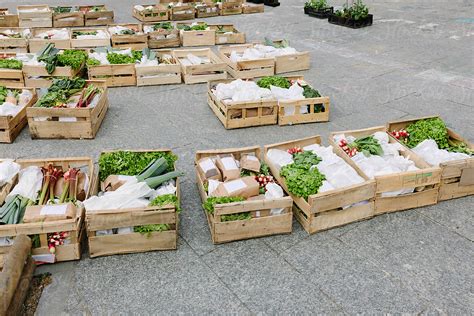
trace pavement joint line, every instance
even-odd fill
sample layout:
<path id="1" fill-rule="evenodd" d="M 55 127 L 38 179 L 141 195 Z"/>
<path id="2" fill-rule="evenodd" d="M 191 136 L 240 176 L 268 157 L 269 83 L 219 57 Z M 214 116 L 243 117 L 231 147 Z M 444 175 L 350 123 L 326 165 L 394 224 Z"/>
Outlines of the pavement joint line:
<path id="1" fill-rule="evenodd" d="M 470 108 L 474 107 L 463 103 L 458 102 L 448 99 L 446 99 L 446 101 L 459 105 L 464 106 Z"/>
<path id="2" fill-rule="evenodd" d="M 397 101 L 410 96 L 415 95 L 419 92 L 416 91 L 415 92 L 411 92 L 405 95 L 397 97 L 384 103 L 382 103 L 374 106 L 383 106 L 388 104 L 394 101 Z M 395 109 L 398 111 L 403 112 L 407 114 L 409 114 L 409 112 L 404 111 L 400 109 Z"/>

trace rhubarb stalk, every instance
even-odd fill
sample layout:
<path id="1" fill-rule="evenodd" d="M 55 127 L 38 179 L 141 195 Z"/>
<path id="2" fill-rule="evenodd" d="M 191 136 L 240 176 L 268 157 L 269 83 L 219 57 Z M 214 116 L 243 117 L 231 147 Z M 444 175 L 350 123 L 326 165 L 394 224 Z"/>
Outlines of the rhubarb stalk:
<path id="1" fill-rule="evenodd" d="M 71 201 L 76 201 L 77 192 L 77 174 L 79 170 L 74 168 L 71 168 L 69 171 L 69 197 Z"/>
<path id="2" fill-rule="evenodd" d="M 38 205 L 43 205 L 45 201 L 46 195 L 49 187 L 50 177 L 53 171 L 53 167 L 52 164 L 49 164 L 47 168 L 42 168 L 43 174 L 44 174 L 43 181 L 43 185 L 40 197 L 38 203 Z"/>

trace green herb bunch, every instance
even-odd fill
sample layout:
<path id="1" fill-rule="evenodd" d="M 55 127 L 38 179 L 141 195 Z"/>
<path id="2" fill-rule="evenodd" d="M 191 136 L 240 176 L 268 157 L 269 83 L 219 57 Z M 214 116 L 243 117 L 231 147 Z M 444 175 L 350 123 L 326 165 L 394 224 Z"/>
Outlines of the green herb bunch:
<path id="1" fill-rule="evenodd" d="M 120 54 L 115 52 L 111 52 L 107 53 L 107 60 L 108 60 L 110 64 L 135 64 L 135 62 L 141 60 L 142 56 L 142 52 L 134 50 L 131 55 Z"/>
<path id="2" fill-rule="evenodd" d="M 371 136 L 368 136 L 356 139 L 353 143 L 349 144 L 348 145 L 349 148 L 355 148 L 358 150 L 357 151 L 361 152 L 367 157 L 371 155 L 375 155 L 382 156 L 383 154 L 383 150 L 377 139 L 375 139 L 373 135 L 369 135 Z"/>
<path id="3" fill-rule="evenodd" d="M 262 88 L 267 88 L 269 90 L 270 86 L 274 86 L 287 89 L 290 88 L 291 84 L 289 80 L 283 77 L 279 76 L 267 76 L 257 81 L 257 85 Z"/>
<path id="4" fill-rule="evenodd" d="M 215 205 L 231 203 L 244 201 L 245 199 L 242 197 L 209 197 L 202 206 L 208 213 L 213 214 Z M 221 221 L 248 220 L 252 218 L 250 212 L 241 212 L 243 213 L 230 214 L 221 216 Z"/>
<path id="5" fill-rule="evenodd" d="M 362 0 L 355 0 L 350 7 L 347 3 L 344 5 L 342 10 L 338 10 L 334 13 L 338 16 L 346 18 L 350 18 L 356 20 L 362 19 L 367 17 L 369 13 L 369 11 L 368 7 L 364 4 L 363 4 Z"/>
<path id="6" fill-rule="evenodd" d="M 14 59 L 0 59 L 0 68 L 7 69 L 14 69 L 21 70 L 23 65 L 22 61 Z"/>
<path id="7" fill-rule="evenodd" d="M 305 8 L 311 8 L 315 10 L 322 10 L 327 8 L 328 7 L 327 0 L 310 0 L 305 3 Z"/>
<path id="8" fill-rule="evenodd" d="M 154 232 L 159 232 L 166 231 L 170 230 L 170 225 L 168 224 L 150 224 L 148 225 L 135 226 L 134 228 L 134 232 L 137 232 L 146 235 L 147 237 L 151 237 L 151 234 Z"/>
<path id="9" fill-rule="evenodd" d="M 17 98 L 19 94 L 19 91 L 15 89 L 8 89 L 4 86 L 0 86 L 0 105 L 4 103 L 8 94 L 9 91 L 14 93 L 12 94 Z"/>
<path id="10" fill-rule="evenodd" d="M 207 23 L 204 23 L 195 25 L 192 26 L 184 24 L 178 25 L 178 29 L 186 31 L 202 31 L 207 29 L 208 27 Z"/>
<path id="11" fill-rule="evenodd" d="M 77 70 L 81 68 L 82 66 L 86 61 L 88 57 L 87 53 L 85 51 L 79 50 L 74 50 L 70 49 L 72 50 L 64 50 L 63 53 L 58 54 L 57 57 L 58 66 L 70 66 L 72 69 Z"/>
<path id="12" fill-rule="evenodd" d="M 150 202 L 150 206 L 158 206 L 162 207 L 168 205 L 174 205 L 178 214 L 182 210 L 179 204 L 179 202 L 177 196 L 173 194 L 165 194 L 163 195 L 157 196 L 155 199 Z"/>
<path id="13" fill-rule="evenodd" d="M 173 24 L 170 22 L 160 22 L 153 25 L 153 30 L 156 31 L 160 29 L 169 30 L 173 30 L 174 28 Z"/>

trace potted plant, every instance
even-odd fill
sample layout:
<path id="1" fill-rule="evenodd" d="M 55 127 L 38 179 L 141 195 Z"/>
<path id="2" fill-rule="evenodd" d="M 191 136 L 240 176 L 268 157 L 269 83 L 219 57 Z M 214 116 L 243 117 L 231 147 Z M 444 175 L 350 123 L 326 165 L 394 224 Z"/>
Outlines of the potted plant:
<path id="1" fill-rule="evenodd" d="M 372 25 L 373 19 L 372 14 L 369 14 L 369 10 L 362 0 L 352 0 L 352 4 L 349 6 L 348 0 L 347 0 L 342 9 L 336 10 L 337 11 L 329 16 L 329 23 L 336 24 L 352 28 L 359 28 L 367 26 Z"/>
<path id="2" fill-rule="evenodd" d="M 327 3 L 327 0 L 310 0 L 305 3 L 304 9 L 304 13 L 317 18 L 324 19 L 329 17 L 329 15 L 333 14 L 333 7 L 329 7 Z"/>

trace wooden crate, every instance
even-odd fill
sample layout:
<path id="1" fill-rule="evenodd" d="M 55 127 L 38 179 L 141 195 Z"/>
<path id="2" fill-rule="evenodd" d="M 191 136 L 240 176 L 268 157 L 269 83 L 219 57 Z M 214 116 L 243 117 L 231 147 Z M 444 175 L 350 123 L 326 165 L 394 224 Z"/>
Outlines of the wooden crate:
<path id="1" fill-rule="evenodd" d="M 293 210 L 296 218 L 307 232 L 311 234 L 373 217 L 375 213 L 374 201 L 376 184 L 374 180 L 370 180 L 363 174 L 359 172 L 357 173 L 366 180 L 362 183 L 311 195 L 306 200 L 302 197 L 298 197 L 290 193 L 286 185 L 285 179 L 281 177 L 278 169 L 267 156 L 268 151 L 271 149 L 287 150 L 294 147 L 303 147 L 315 144 L 322 144 L 320 135 L 306 138 L 268 145 L 264 146 L 264 158 L 277 182 L 282 186 L 287 194 L 291 196 L 295 204 Z M 347 163 L 357 171 L 352 161 Z M 334 152 L 339 156 L 342 156 L 336 151 Z"/>
<path id="2" fill-rule="evenodd" d="M 474 157 L 469 157 L 471 158 L 447 162 L 440 164 L 441 172 L 441 180 L 438 198 L 438 201 L 442 201 L 465 196 L 474 195 Z M 396 130 L 404 129 L 409 125 L 423 119 L 439 117 L 437 116 L 432 116 L 426 117 L 391 122 L 387 124 L 387 131 L 390 132 Z M 450 138 L 455 141 L 461 141 L 467 144 L 470 149 L 474 151 L 474 144 L 452 130 L 448 128 L 448 134 Z"/>
<path id="3" fill-rule="evenodd" d="M 8 52 L 27 53 L 28 51 L 28 40 L 29 39 L 21 37 L 23 38 L 13 38 L 1 39 L 0 42 L 0 51 L 3 52 Z M 23 32 L 28 30 L 28 28 L 10 27 L 1 27 L 0 29 L 0 33 L 10 30 L 20 33 L 24 33 Z"/>
<path id="4" fill-rule="evenodd" d="M 243 2 L 242 0 L 222 0 L 222 2 L 218 3 L 219 5 L 219 15 L 224 16 L 229 15 L 233 15 L 242 14 L 243 10 L 242 6 Z"/>
<path id="5" fill-rule="evenodd" d="M 280 74 L 289 72 L 293 72 L 306 70 L 310 70 L 310 55 L 308 51 L 303 52 L 298 52 L 294 54 L 290 54 L 281 56 L 275 56 L 275 74 Z M 273 42 L 276 44 L 281 44 L 283 40 L 274 40 Z"/>
<path id="6" fill-rule="evenodd" d="M 72 49 L 73 48 L 92 48 L 97 47 L 110 46 L 111 45 L 110 38 L 110 33 L 108 38 L 86 39 L 79 39 L 75 38 L 75 32 L 81 32 L 100 31 L 98 30 L 104 31 L 107 35 L 108 33 L 107 28 L 75 28 L 71 30 L 71 40 L 70 40 Z"/>
<path id="7" fill-rule="evenodd" d="M 162 63 L 157 66 L 149 66 L 135 65 L 136 74 L 137 80 L 137 86 L 159 85 L 168 84 L 177 84 L 181 83 L 181 67 L 175 57 L 173 57 L 171 50 L 161 50 L 156 52 L 157 56 L 161 56 L 165 54 L 170 55 L 174 64 L 164 64 Z"/>
<path id="8" fill-rule="evenodd" d="M 234 80 L 219 80 L 217 81 L 212 81 L 208 83 L 208 104 L 209 106 L 222 123 L 226 129 L 232 129 L 246 127 L 269 125 L 273 125 L 277 123 L 278 107 L 278 102 L 274 99 L 268 99 L 253 101 L 233 101 L 225 102 L 222 100 L 218 100 L 214 93 L 211 91 L 220 83 L 229 83 Z"/>
<path id="9" fill-rule="evenodd" d="M 99 5 L 79 6 L 80 11 L 84 13 L 84 26 L 103 26 L 114 23 L 114 10 L 109 10 L 106 6 L 102 4 L 97 4 Z M 102 9 L 99 11 L 90 11 L 94 7 Z"/>
<path id="10" fill-rule="evenodd" d="M 81 10 L 71 12 L 57 13 L 54 11 L 54 7 L 50 7 L 53 12 L 53 27 L 82 27 L 85 25 L 84 22 L 84 14 Z M 65 7 L 69 8 L 73 7 L 67 6 Z"/>
<path id="11" fill-rule="evenodd" d="M 135 64 L 113 64 L 109 65 L 99 65 L 93 66 L 89 65 L 87 66 L 88 72 L 89 80 L 105 80 L 107 87 L 111 87 L 136 86 L 136 79 Z"/>
<path id="12" fill-rule="evenodd" d="M 184 4 L 181 2 L 176 2 L 182 4 L 179 6 L 174 6 L 170 8 L 169 9 L 169 16 L 171 21 L 175 21 L 190 20 L 194 19 L 195 15 L 195 9 L 193 5 L 191 4 Z"/>
<path id="13" fill-rule="evenodd" d="M 95 136 L 104 118 L 108 108 L 108 104 L 107 87 L 104 81 L 88 81 L 88 83 L 92 83 L 105 89 L 101 96 L 97 105 L 93 108 L 51 108 L 31 107 L 27 108 L 28 125 L 32 139 L 44 138 L 51 139 L 93 139 Z"/>
<path id="14" fill-rule="evenodd" d="M 31 107 L 37 101 L 37 97 L 36 93 L 34 89 L 29 89 L 32 93 L 32 98 L 24 108 L 14 116 L 0 116 L 0 143 L 12 143 L 16 138 L 27 123 L 27 108 Z M 25 89 L 27 88 L 10 87 L 6 86 L 9 88 L 18 89 Z"/>
<path id="15" fill-rule="evenodd" d="M 167 205 L 165 206 L 151 206 L 139 208 L 87 211 L 86 214 L 86 223 L 89 247 L 90 258 L 118 254 L 135 253 L 160 250 L 173 250 L 177 249 L 179 218 L 175 205 Z M 118 228 L 145 225 L 150 224 L 170 224 L 170 230 L 145 234 L 135 232 L 128 234 L 97 235 L 96 232 L 100 230 L 108 230 Z M 132 150 L 136 152 L 171 152 L 171 149 L 159 149 L 157 150 Z M 180 204 L 180 187 L 179 178 L 176 181 L 176 195 Z"/>
<path id="16" fill-rule="evenodd" d="M 81 250 L 84 215 L 84 208 L 77 208 L 76 218 L 64 220 L 17 224 L 9 225 L 0 225 L 0 237 L 15 237 L 22 234 L 29 235 L 39 235 L 40 247 L 32 249 L 32 255 L 43 255 L 50 254 L 47 241 L 47 234 L 59 232 L 68 232 L 70 237 L 70 242 L 56 247 L 55 257 L 57 262 L 76 260 L 81 259 Z M 79 168 L 83 171 L 86 167 L 89 179 L 93 179 L 94 173 L 94 165 L 91 157 L 72 157 L 70 158 L 27 159 L 15 160 L 24 168 L 31 166 L 47 167 L 50 162 L 55 167 L 59 167 L 65 170 L 72 168 Z M 88 198 L 92 192 L 91 187 L 89 187 L 86 193 L 86 198 Z"/>
<path id="17" fill-rule="evenodd" d="M 180 30 L 180 38 L 182 46 L 186 47 L 195 46 L 212 46 L 216 44 L 215 39 L 216 41 L 216 35 L 215 30 L 208 28 L 208 29 L 200 31 L 191 30 L 191 31 Z M 192 23 L 177 23 L 178 29 L 180 25 L 189 25 Z M 196 22 L 199 24 L 205 24 L 205 22 Z"/>
<path id="18" fill-rule="evenodd" d="M 288 234 L 292 232 L 292 203 L 291 197 L 287 196 L 281 198 L 239 202 L 215 205 L 214 213 L 210 214 L 204 209 L 206 215 L 213 243 L 218 244 L 233 241 L 280 234 Z M 257 145 L 252 147 L 225 149 L 202 151 L 197 151 L 195 157 L 195 167 L 201 158 L 223 154 L 233 154 L 235 158 L 239 160 L 242 154 L 253 154 L 260 158 L 260 149 Z M 221 219 L 221 215 L 238 214 L 236 213 L 251 212 L 252 218 L 248 220 L 228 221 L 224 223 Z M 204 186 L 204 180 L 196 169 L 197 184 L 203 204 L 207 200 L 208 196 Z M 273 208 L 284 208 L 283 213 L 278 215 L 271 215 L 265 211 Z"/>
<path id="19" fill-rule="evenodd" d="M 0 86 L 19 87 L 24 87 L 24 83 L 23 72 L 21 69 L 12 69 L 0 68 Z M 17 56 L 16 55 L 16 53 L 1 53 L 0 51 L 0 60 L 9 58 Z"/>
<path id="20" fill-rule="evenodd" d="M 143 32 L 142 24 L 130 23 L 126 24 L 112 24 L 108 26 L 111 37 L 112 47 L 117 48 L 131 48 L 136 50 L 140 50 L 144 48 L 148 47 L 148 35 Z M 113 34 L 110 32 L 110 28 L 115 26 L 121 26 L 129 28 L 137 33 L 132 35 L 127 35 Z"/>
<path id="21" fill-rule="evenodd" d="M 219 15 L 219 11 L 218 4 L 211 1 L 205 1 L 203 2 L 198 2 L 194 3 L 196 14 L 196 18 L 204 18 L 217 16 Z"/>
<path id="22" fill-rule="evenodd" d="M 19 25 L 18 15 L 17 14 L 13 14 L 9 12 L 8 8 L 0 8 L 0 27 L 18 27 Z"/>
<path id="23" fill-rule="evenodd" d="M 209 27 L 210 29 L 215 31 L 215 45 L 224 44 L 245 44 L 246 40 L 245 33 L 239 31 L 231 24 L 210 24 Z M 227 34 L 225 33 L 231 32 L 231 34 Z"/>
<path id="24" fill-rule="evenodd" d="M 82 70 L 85 65 L 80 68 L 76 70 L 73 69 L 69 66 L 56 67 L 53 73 L 49 74 L 44 66 L 38 66 L 28 65 L 24 64 L 23 67 L 23 71 L 25 83 L 26 87 L 41 88 L 47 88 L 51 85 L 54 78 L 59 78 L 63 77 L 72 78 L 77 76 Z"/>
<path id="25" fill-rule="evenodd" d="M 202 49 L 174 50 L 173 55 L 178 61 L 180 63 L 184 82 L 187 84 L 203 83 L 214 80 L 227 79 L 226 66 L 210 48 L 203 48 Z M 201 58 L 209 58 L 210 63 L 195 65 L 185 65 L 182 61 L 188 54 L 192 54 Z"/>
<path id="26" fill-rule="evenodd" d="M 312 98 L 306 98 L 302 100 L 279 100 L 278 105 L 279 110 L 278 117 L 278 123 L 280 126 L 287 125 L 292 125 L 306 123 L 325 122 L 329 122 L 330 106 L 330 101 L 329 97 L 323 96 L 322 97 Z M 286 114 L 284 109 L 288 107 L 294 107 L 294 114 Z M 304 80 L 303 76 L 295 76 L 291 77 L 286 77 L 287 79 L 292 80 Z M 308 107 L 308 113 L 302 114 L 300 111 L 301 107 Z M 315 109 L 322 105 L 324 108 L 324 112 L 316 112 Z"/>
<path id="27" fill-rule="evenodd" d="M 68 29 L 69 34 L 67 39 L 45 39 L 37 36 L 51 29 L 40 28 L 32 29 L 32 38 L 29 39 L 29 51 L 32 53 L 40 52 L 46 45 L 50 43 L 54 44 L 56 49 L 67 49 L 71 48 L 71 33 Z"/>
<path id="28" fill-rule="evenodd" d="M 222 61 L 226 63 L 228 73 L 234 78 L 246 79 L 260 77 L 271 76 L 275 74 L 275 62 L 274 58 L 263 58 L 251 60 L 245 60 L 234 62 L 229 58 L 233 50 L 239 53 L 243 52 L 247 49 L 255 46 L 252 44 L 244 44 L 242 45 L 232 45 L 228 46 L 218 47 L 218 55 Z"/>
<path id="29" fill-rule="evenodd" d="M 179 34 L 179 30 L 175 29 L 171 30 L 159 29 L 156 31 L 151 31 L 147 32 L 147 28 L 152 26 L 155 24 L 144 24 L 143 27 L 145 32 L 148 36 L 148 47 L 151 49 L 170 48 L 175 47 L 179 47 L 181 43 Z M 168 38 L 170 36 L 173 38 Z"/>
<path id="30" fill-rule="evenodd" d="M 2 303 L 0 306 L 0 315 L 20 315 L 23 303 L 27 295 L 33 275 L 36 266 L 30 255 L 31 241 L 26 235 L 19 235 L 14 241 L 12 247 L 0 247 L 0 299 Z"/>
<path id="31" fill-rule="evenodd" d="M 242 13 L 245 14 L 263 13 L 264 11 L 264 5 L 263 3 L 259 4 L 250 3 L 246 2 L 247 3 L 243 3 L 242 8 Z"/>
<path id="32" fill-rule="evenodd" d="M 33 28 L 42 27 L 53 27 L 52 20 L 52 12 L 48 5 L 21 5 L 17 7 L 19 22 L 19 27 L 29 27 Z M 29 12 L 24 10 L 47 10 L 45 11 L 31 11 Z"/>
<path id="33" fill-rule="evenodd" d="M 167 7 L 161 4 L 150 4 L 148 5 L 141 5 L 146 9 L 144 10 L 138 10 L 135 5 L 132 9 L 132 15 L 137 19 L 142 22 L 150 22 L 169 21 L 169 13 Z M 152 7 L 150 10 L 145 8 Z"/>
<path id="34" fill-rule="evenodd" d="M 1 187 L 0 188 L 0 205 L 2 205 L 5 200 L 7 196 L 10 192 L 14 185 L 16 185 L 18 179 L 18 175 L 15 175 L 11 181 L 9 182 L 8 182 Z M 0 163 L 3 162 L 4 159 L 0 159 Z"/>
<path id="35" fill-rule="evenodd" d="M 441 169 L 437 167 L 431 167 L 412 151 L 405 147 L 401 155 L 415 162 L 415 165 L 421 170 L 403 172 L 380 176 L 375 176 L 376 186 L 375 211 L 376 215 L 430 205 L 437 203 L 438 194 L 441 175 Z M 385 126 L 371 128 L 331 133 L 329 141 L 336 151 L 348 162 L 353 160 L 334 142 L 333 137 L 338 134 L 343 134 L 347 136 L 352 136 L 356 138 L 368 136 L 376 132 L 385 132 Z M 390 196 L 382 197 L 383 193 L 412 188 L 416 190 L 412 193 L 394 196 Z M 396 139 L 389 135 L 389 143 L 397 143 Z M 356 170 L 360 173 L 364 172 L 355 164 Z"/>

